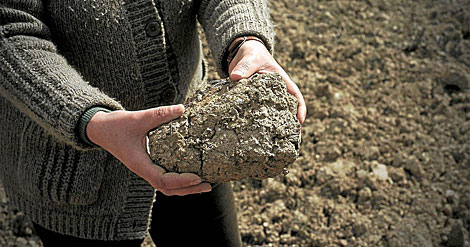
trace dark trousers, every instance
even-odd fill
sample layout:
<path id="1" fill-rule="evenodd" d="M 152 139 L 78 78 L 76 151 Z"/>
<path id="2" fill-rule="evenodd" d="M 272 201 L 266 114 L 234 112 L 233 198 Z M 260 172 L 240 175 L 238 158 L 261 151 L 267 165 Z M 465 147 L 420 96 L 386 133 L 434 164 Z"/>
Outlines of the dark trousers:
<path id="1" fill-rule="evenodd" d="M 212 184 L 212 191 L 207 193 L 183 196 L 166 196 L 161 193 L 157 192 L 156 200 L 153 206 L 150 234 L 157 247 L 200 246 L 241 246 L 241 243 L 233 194 L 231 186 L 229 183 Z M 131 247 L 137 247 L 141 245 L 144 240 L 104 241 L 83 239 L 60 234 L 46 229 L 34 223 L 33 223 L 37 234 L 41 239 L 45 247 L 65 246 L 70 247 L 79 246 L 96 247 L 118 247 L 122 246 Z"/>

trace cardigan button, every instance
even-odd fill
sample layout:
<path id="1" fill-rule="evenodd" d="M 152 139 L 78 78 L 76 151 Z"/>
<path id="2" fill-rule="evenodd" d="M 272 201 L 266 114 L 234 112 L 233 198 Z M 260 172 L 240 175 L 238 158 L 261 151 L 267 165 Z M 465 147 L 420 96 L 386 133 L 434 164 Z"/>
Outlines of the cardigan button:
<path id="1" fill-rule="evenodd" d="M 147 36 L 151 37 L 155 37 L 161 34 L 162 31 L 161 28 L 160 24 L 157 22 L 150 22 L 146 24 L 145 31 L 147 35 Z"/>
<path id="2" fill-rule="evenodd" d="M 169 87 L 169 88 L 164 89 L 164 90 L 161 95 L 161 102 L 165 104 L 168 104 L 173 103 L 174 99 L 175 100 L 176 93 L 175 89 Z"/>

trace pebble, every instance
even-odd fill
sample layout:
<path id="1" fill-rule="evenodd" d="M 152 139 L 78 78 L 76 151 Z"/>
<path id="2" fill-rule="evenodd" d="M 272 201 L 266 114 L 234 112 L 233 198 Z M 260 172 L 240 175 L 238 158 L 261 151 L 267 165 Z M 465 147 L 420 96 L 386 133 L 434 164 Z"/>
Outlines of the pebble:
<path id="1" fill-rule="evenodd" d="M 344 239 L 341 239 L 339 242 L 341 246 L 348 246 L 348 241 Z"/>
<path id="2" fill-rule="evenodd" d="M 449 190 L 446 191 L 446 195 L 445 195 L 447 200 L 449 203 L 453 203 L 458 202 L 458 196 L 455 191 L 449 189 Z"/>
<path id="3" fill-rule="evenodd" d="M 394 182 L 398 182 L 406 180 L 406 173 L 402 167 L 397 167 L 399 168 L 392 167 L 394 168 L 390 169 L 390 173 L 389 174 L 392 179 Z"/>
<path id="4" fill-rule="evenodd" d="M 17 244 L 20 246 L 24 246 L 28 244 L 28 242 L 25 238 L 21 237 L 18 237 L 16 240 Z"/>
<path id="5" fill-rule="evenodd" d="M 418 178 L 420 178 L 423 176 L 424 172 L 422 166 L 419 161 L 415 156 L 410 156 L 405 165 L 406 166 L 405 168 L 413 175 Z"/>
<path id="6" fill-rule="evenodd" d="M 443 212 L 444 214 L 449 216 L 452 215 L 453 210 L 451 205 L 450 204 L 446 204 L 443 209 Z"/>
<path id="7" fill-rule="evenodd" d="M 470 80 L 469 76 L 462 72 L 454 70 L 447 73 L 441 78 L 441 83 L 442 83 L 447 86 L 456 86 L 460 89 L 466 89 L 470 88 Z"/>
<path id="8" fill-rule="evenodd" d="M 358 198 L 358 202 L 364 202 L 370 200 L 370 199 L 372 196 L 372 192 L 370 188 L 369 187 L 366 187 L 362 188 L 359 192 Z"/>
<path id="9" fill-rule="evenodd" d="M 383 181 L 387 180 L 389 176 L 388 175 L 387 167 L 383 164 L 380 164 L 376 162 L 375 163 L 373 166 L 373 173 L 378 179 Z"/>

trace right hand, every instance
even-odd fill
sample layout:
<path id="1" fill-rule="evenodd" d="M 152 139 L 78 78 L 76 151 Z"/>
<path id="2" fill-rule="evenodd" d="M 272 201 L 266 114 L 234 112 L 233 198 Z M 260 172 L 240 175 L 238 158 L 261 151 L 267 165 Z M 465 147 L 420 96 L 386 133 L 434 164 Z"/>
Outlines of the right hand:
<path id="1" fill-rule="evenodd" d="M 106 150 L 123 163 L 130 170 L 147 181 L 156 189 L 166 195 L 183 195 L 207 192 L 211 190 L 211 185 L 207 183 L 201 183 L 200 177 L 191 173 L 168 173 L 161 167 L 154 164 L 147 153 L 147 135 L 149 131 L 165 123 L 182 115 L 184 111 L 184 105 L 171 105 L 139 111 L 116 111 L 108 113 L 104 112 L 97 112 L 88 123 L 86 131 L 89 140 Z"/>

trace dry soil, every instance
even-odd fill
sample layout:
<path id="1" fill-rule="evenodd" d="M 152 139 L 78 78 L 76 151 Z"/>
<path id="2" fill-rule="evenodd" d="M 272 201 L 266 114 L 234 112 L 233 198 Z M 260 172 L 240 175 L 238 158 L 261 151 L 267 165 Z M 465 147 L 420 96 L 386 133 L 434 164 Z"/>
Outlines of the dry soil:
<path id="1" fill-rule="evenodd" d="M 248 179 L 233 183 L 238 208 L 242 238 L 245 246 L 470 246 L 470 2 L 466 0 L 329 0 L 271 0 L 271 7 L 277 33 L 275 57 L 285 68 L 304 94 L 309 112 L 302 131 L 303 139 L 298 160 L 291 166 L 289 175 L 261 181 Z M 38 246 L 39 242 L 32 231 L 29 221 L 20 213 L 11 208 L 4 196 L 0 193 L 0 246 Z M 217 79 L 213 72 L 210 79 Z"/>

